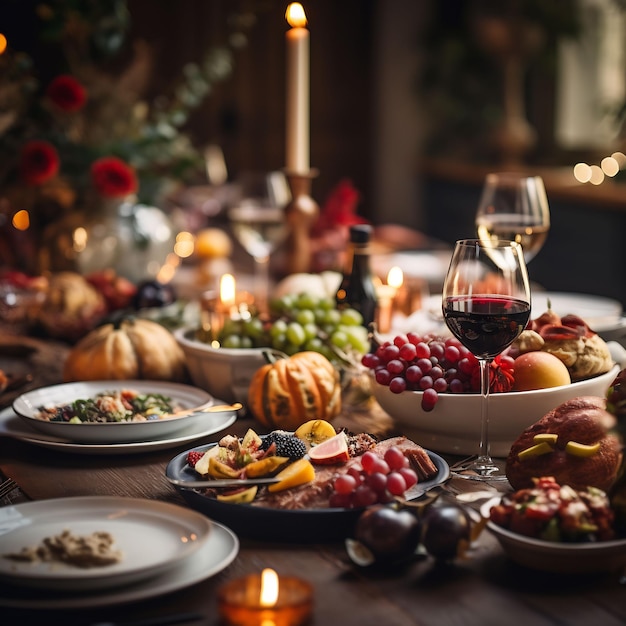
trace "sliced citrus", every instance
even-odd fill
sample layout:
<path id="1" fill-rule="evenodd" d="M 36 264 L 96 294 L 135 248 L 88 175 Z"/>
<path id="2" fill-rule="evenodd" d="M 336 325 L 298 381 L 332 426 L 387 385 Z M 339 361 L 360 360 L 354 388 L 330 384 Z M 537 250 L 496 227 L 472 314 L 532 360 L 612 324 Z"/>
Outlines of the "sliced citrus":
<path id="1" fill-rule="evenodd" d="M 226 494 L 217 494 L 216 499 L 222 502 L 237 503 L 249 503 L 253 501 L 256 496 L 258 490 L 258 486 L 253 486 L 242 490 Z"/>
<path id="2" fill-rule="evenodd" d="M 266 476 L 272 473 L 289 462 L 289 457 L 274 456 L 270 456 L 263 459 L 250 463 L 245 466 L 245 472 L 248 477 L 251 478 Z"/>
<path id="3" fill-rule="evenodd" d="M 328 421 L 320 419 L 313 420 L 310 420 L 299 426 L 295 432 L 295 436 L 304 441 L 309 446 L 316 445 L 336 435 L 335 428 Z"/>
<path id="4" fill-rule="evenodd" d="M 315 470 L 313 466 L 308 460 L 303 458 L 296 461 L 281 471 L 277 476 L 279 482 L 269 485 L 267 489 L 271 492 L 277 492 L 308 483 L 313 481 L 315 477 Z"/>
<path id="5" fill-rule="evenodd" d="M 348 461 L 350 458 L 346 435 L 342 432 L 330 438 L 311 448 L 308 453 L 310 459 L 314 464 L 325 465 L 338 464 Z"/>

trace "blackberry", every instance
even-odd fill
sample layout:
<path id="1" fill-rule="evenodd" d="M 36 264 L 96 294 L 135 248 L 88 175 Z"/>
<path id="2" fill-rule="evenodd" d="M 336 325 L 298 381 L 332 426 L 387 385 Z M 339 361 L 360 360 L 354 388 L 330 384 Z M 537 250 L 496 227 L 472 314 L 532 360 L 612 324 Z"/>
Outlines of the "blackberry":
<path id="1" fill-rule="evenodd" d="M 273 442 L 276 447 L 276 455 L 288 458 L 293 461 L 302 458 L 306 453 L 306 446 L 302 440 L 295 436 L 285 431 L 273 431 L 264 438 L 261 447 L 262 450 L 267 450 Z"/>

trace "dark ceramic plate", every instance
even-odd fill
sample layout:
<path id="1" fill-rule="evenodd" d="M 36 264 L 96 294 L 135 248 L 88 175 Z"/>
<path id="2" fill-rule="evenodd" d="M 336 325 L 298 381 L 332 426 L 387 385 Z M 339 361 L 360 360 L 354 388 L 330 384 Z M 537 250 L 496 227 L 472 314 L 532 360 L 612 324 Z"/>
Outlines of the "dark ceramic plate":
<path id="1" fill-rule="evenodd" d="M 363 509 L 334 508 L 303 510 L 283 510 L 246 504 L 225 503 L 204 495 L 197 489 L 176 486 L 176 488 L 191 507 L 227 526 L 240 536 L 256 540 L 310 543 L 325 541 L 342 541 L 351 535 L 356 521 Z M 418 499 L 427 490 L 446 481 L 451 473 L 445 460 L 433 452 L 426 451 L 439 471 L 431 480 L 420 482 L 408 495 Z M 165 470 L 167 478 L 183 481 L 198 480 L 198 476 L 193 469 L 188 466 L 186 459 L 189 451 L 185 451 L 172 459 Z M 193 448 L 202 452 L 216 445 L 215 443 Z"/>

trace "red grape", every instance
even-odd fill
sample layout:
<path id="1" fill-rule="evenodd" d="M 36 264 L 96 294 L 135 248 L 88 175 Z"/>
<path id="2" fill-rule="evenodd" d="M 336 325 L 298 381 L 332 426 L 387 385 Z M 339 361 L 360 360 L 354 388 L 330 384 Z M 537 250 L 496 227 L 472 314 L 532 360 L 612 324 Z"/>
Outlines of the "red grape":
<path id="1" fill-rule="evenodd" d="M 394 471 L 389 473 L 387 477 L 387 490 L 393 495 L 397 496 L 401 496 L 406 490 L 407 486 L 403 476 L 398 472 Z"/>
<path id="2" fill-rule="evenodd" d="M 338 476 L 333 483 L 333 487 L 335 492 L 341 495 L 345 495 L 350 494 L 355 490 L 358 484 L 356 478 L 349 474 L 344 474 Z"/>
<path id="3" fill-rule="evenodd" d="M 407 458 L 397 446 L 392 446 L 385 451 L 384 458 L 391 470 L 399 470 L 400 468 L 408 466 L 409 462 Z"/>
<path id="4" fill-rule="evenodd" d="M 389 388 L 392 393 L 396 393 L 398 394 L 404 392 L 407 388 L 407 383 L 405 379 L 399 376 L 395 376 L 389 383 Z"/>
<path id="5" fill-rule="evenodd" d="M 418 480 L 417 474 L 414 470 L 409 467 L 401 467 L 398 471 L 403 477 L 405 481 L 407 489 L 408 489 L 417 484 Z"/>

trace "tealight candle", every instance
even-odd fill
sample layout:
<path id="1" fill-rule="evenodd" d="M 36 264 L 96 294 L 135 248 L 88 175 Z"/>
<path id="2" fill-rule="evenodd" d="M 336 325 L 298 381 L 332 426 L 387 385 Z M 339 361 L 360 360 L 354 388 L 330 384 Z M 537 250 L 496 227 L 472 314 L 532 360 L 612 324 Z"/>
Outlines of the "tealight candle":
<path id="1" fill-rule="evenodd" d="M 307 582 L 295 577 L 279 577 L 274 570 L 266 568 L 260 574 L 253 574 L 229 582 L 218 590 L 218 605 L 221 618 L 230 626 L 299 626 L 309 618 L 312 609 L 313 593 L 311 585 Z"/>
<path id="2" fill-rule="evenodd" d="M 396 290 L 393 286 L 382 284 L 376 287 L 376 293 L 378 302 L 377 305 L 376 320 L 377 330 L 381 333 L 387 333 L 390 331 L 393 312 L 393 303 Z"/>

